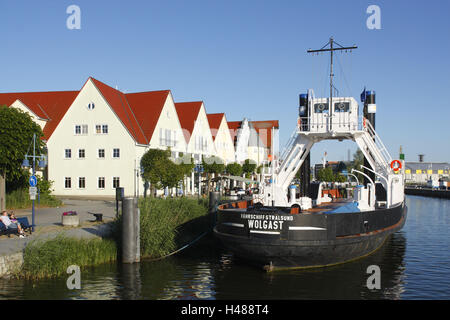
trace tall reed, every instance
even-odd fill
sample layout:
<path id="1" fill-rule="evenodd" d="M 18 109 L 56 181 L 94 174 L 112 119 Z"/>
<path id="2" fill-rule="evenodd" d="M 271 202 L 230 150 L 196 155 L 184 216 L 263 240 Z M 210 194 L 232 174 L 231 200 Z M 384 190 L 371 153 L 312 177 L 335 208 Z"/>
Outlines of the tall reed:
<path id="1" fill-rule="evenodd" d="M 32 200 L 30 200 L 29 193 L 27 189 L 18 189 L 6 194 L 6 209 L 21 209 L 28 208 L 32 206 Z M 38 205 L 38 199 L 36 195 L 35 205 L 41 206 L 52 207 L 62 206 L 62 201 L 53 196 L 49 194 L 41 194 Z"/>
<path id="2" fill-rule="evenodd" d="M 117 249 L 115 241 L 111 239 L 81 239 L 69 238 L 63 235 L 59 235 L 52 239 L 32 240 L 26 247 L 24 253 L 24 262 L 19 276 L 30 279 L 46 278 L 59 276 L 66 273 L 67 268 L 71 265 L 76 265 L 82 267 L 91 266 L 116 260 L 117 256 Z"/>

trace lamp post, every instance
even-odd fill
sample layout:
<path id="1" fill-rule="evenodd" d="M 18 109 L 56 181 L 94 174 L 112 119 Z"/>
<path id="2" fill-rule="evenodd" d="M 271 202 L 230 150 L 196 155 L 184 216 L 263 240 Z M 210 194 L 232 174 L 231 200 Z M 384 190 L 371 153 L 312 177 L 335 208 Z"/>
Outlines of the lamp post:
<path id="1" fill-rule="evenodd" d="M 38 166 L 42 168 L 46 166 L 45 162 L 45 158 L 42 154 L 38 156 L 36 156 L 36 135 L 34 132 L 33 137 L 33 155 L 30 155 L 26 154 L 24 159 L 22 163 L 22 167 L 25 168 L 29 168 L 30 164 L 28 158 L 32 158 L 32 177 L 30 177 L 30 197 L 32 200 L 32 232 L 34 232 L 35 222 L 35 201 L 36 193 L 32 193 L 31 191 L 31 187 L 36 187 L 36 185 L 37 181 L 35 176 L 36 170 L 36 161 L 38 158 Z"/>

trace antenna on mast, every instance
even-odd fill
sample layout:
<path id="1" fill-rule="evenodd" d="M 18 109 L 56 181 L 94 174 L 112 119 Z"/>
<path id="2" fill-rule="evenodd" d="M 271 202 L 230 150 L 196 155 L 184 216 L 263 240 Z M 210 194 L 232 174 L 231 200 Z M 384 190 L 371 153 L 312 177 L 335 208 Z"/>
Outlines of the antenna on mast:
<path id="1" fill-rule="evenodd" d="M 344 51 L 350 50 L 357 49 L 357 46 L 345 47 L 342 46 L 333 39 L 333 37 L 330 37 L 329 42 L 320 49 L 316 50 L 307 50 L 308 53 L 317 53 L 317 54 L 321 52 L 330 52 L 330 57 L 331 61 L 330 66 L 330 107 L 329 105 L 330 118 L 332 115 L 332 109 L 333 89 L 333 75 L 334 77 L 333 70 L 333 52 L 336 51 L 341 51 L 346 50 Z M 334 47 L 334 44 L 338 45 L 338 47 Z M 331 129 L 331 125 L 330 123 L 330 127 Z"/>

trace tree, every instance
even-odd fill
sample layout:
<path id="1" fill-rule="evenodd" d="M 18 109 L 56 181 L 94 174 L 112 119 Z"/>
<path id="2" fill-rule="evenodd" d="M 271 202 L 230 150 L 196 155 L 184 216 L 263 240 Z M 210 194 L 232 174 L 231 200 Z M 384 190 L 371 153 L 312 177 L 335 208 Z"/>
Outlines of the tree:
<path id="1" fill-rule="evenodd" d="M 238 163 L 231 163 L 227 165 L 225 169 L 226 173 L 227 173 L 233 176 L 241 176 L 243 170 L 242 166 Z"/>
<path id="2" fill-rule="evenodd" d="M 246 159 L 243 164 L 242 169 L 243 173 L 245 173 L 246 177 L 249 178 L 250 176 L 250 175 L 254 173 L 256 169 L 256 165 L 255 161 L 250 159 Z"/>
<path id="3" fill-rule="evenodd" d="M 145 153 L 141 159 L 141 166 L 143 169 L 143 179 L 151 184 L 151 195 L 153 195 L 156 189 L 160 189 L 163 188 L 162 180 L 166 180 L 164 176 L 166 172 L 167 168 L 167 164 L 170 160 L 169 161 L 170 154 L 170 150 L 150 149 Z"/>
<path id="4" fill-rule="evenodd" d="M 204 170 L 204 171 L 207 175 L 207 191 L 209 195 L 210 187 L 210 174 L 214 174 L 217 175 L 223 173 L 225 169 L 225 164 L 224 166 L 223 161 L 220 157 L 214 156 L 210 156 L 212 157 L 204 158 L 202 159 L 202 163 Z"/>
<path id="5" fill-rule="evenodd" d="M 351 173 L 351 169 L 361 170 L 361 165 L 365 164 L 364 163 L 364 156 L 361 150 L 359 149 L 353 154 L 353 158 L 352 165 L 348 167 L 348 172 Z M 362 182 L 364 179 L 363 175 L 362 175 L 358 173 L 354 173 L 357 177 L 360 182 Z"/>
<path id="6" fill-rule="evenodd" d="M 238 163 L 231 163 L 226 166 L 225 171 L 229 174 L 235 176 L 239 176 L 242 174 L 243 170 L 242 166 Z"/>
<path id="7" fill-rule="evenodd" d="M 33 135 L 36 134 L 36 149 L 38 154 L 43 153 L 43 149 L 45 145 L 42 140 L 43 133 L 39 125 L 33 121 L 30 115 L 18 109 L 5 106 L 0 106 L 0 176 L 3 176 L 6 180 L 7 185 L 14 188 L 25 187 L 29 172 L 21 168 L 22 161 L 25 159 L 25 154 L 33 152 L 31 143 L 33 139 Z"/>
<path id="8" fill-rule="evenodd" d="M 319 181 L 330 182 L 334 182 L 335 178 L 335 176 L 330 166 L 326 168 L 323 168 L 319 170 L 317 174 L 317 178 Z"/>

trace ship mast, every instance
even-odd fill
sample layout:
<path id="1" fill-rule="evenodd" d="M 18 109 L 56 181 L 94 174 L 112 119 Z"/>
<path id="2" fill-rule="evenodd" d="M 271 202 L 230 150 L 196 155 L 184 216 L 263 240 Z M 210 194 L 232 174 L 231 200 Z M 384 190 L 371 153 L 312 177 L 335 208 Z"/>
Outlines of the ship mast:
<path id="1" fill-rule="evenodd" d="M 320 49 L 316 50 L 307 50 L 308 54 L 309 53 L 330 52 L 330 57 L 331 61 L 330 66 L 330 99 L 329 112 L 330 118 L 332 115 L 332 109 L 333 103 L 332 105 L 333 95 L 333 75 L 334 77 L 333 70 L 333 55 L 334 51 L 352 50 L 357 48 L 357 46 L 345 47 L 341 46 L 341 45 L 334 41 L 333 37 L 330 37 L 329 42 L 324 46 Z M 334 47 L 334 44 L 338 45 L 340 47 Z M 330 124 L 330 130 L 331 128 L 331 122 Z M 326 47 L 329 45 L 329 48 Z"/>

